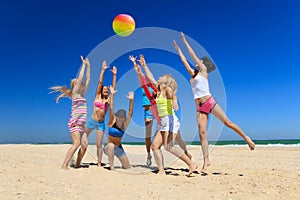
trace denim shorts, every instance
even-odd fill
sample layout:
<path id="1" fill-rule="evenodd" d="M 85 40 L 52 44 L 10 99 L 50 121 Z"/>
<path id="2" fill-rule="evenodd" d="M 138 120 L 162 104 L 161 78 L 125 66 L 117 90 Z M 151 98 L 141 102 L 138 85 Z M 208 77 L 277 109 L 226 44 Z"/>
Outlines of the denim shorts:
<path id="1" fill-rule="evenodd" d="M 105 129 L 105 125 L 104 121 L 101 121 L 99 122 L 91 118 L 86 122 L 86 128 L 93 130 L 96 129 L 96 130 L 100 130 L 104 131 Z"/>

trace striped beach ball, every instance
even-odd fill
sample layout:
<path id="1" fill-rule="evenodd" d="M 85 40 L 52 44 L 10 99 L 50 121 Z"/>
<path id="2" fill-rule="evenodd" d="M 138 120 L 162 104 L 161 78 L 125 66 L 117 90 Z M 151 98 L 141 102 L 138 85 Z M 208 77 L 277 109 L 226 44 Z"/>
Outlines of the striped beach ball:
<path id="1" fill-rule="evenodd" d="M 118 35 L 122 37 L 126 37 L 132 34 L 135 29 L 135 21 L 130 15 L 126 14 L 120 14 L 114 18 L 112 25 L 114 32 Z"/>

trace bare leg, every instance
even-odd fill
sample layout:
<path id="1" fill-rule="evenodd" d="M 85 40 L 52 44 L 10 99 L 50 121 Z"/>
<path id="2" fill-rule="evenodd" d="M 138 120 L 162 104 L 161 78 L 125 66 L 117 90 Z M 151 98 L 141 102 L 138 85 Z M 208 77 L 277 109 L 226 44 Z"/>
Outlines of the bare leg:
<path id="1" fill-rule="evenodd" d="M 168 145 L 164 147 L 166 150 L 174 155 L 180 159 L 188 165 L 189 169 L 189 173 L 186 175 L 189 176 L 196 170 L 198 166 L 197 164 L 192 162 L 191 160 L 185 153 L 181 148 L 174 146 L 175 138 L 176 140 L 178 134 L 169 133 L 168 142 L 167 141 Z"/>
<path id="2" fill-rule="evenodd" d="M 71 147 L 68 150 L 66 154 L 66 156 L 63 163 L 61 167 L 63 169 L 68 169 L 68 165 L 73 156 L 77 149 L 80 145 L 81 138 L 81 134 L 79 132 L 75 132 L 71 134 L 72 139 L 72 143 L 73 143 Z"/>
<path id="3" fill-rule="evenodd" d="M 151 136 L 152 128 L 153 120 L 149 119 L 146 119 L 145 122 L 146 134 L 145 141 L 146 145 L 147 157 L 146 165 L 149 166 L 152 164 L 151 158 L 152 158 L 150 153 L 151 143 Z"/>
<path id="4" fill-rule="evenodd" d="M 86 151 L 88 144 L 87 134 L 85 133 L 83 133 L 81 140 L 81 146 L 78 152 L 77 157 L 76 166 L 74 167 L 79 168 L 83 157 Z"/>
<path id="5" fill-rule="evenodd" d="M 250 137 L 246 135 L 240 127 L 234 123 L 230 121 L 220 106 L 218 104 L 213 108 L 212 113 L 213 115 L 223 122 L 226 126 L 234 131 L 238 134 L 245 140 L 248 145 L 251 151 L 255 149 L 255 144 L 251 139 Z"/>
<path id="6" fill-rule="evenodd" d="M 105 146 L 105 151 L 108 157 L 110 168 L 110 170 L 114 170 L 114 149 L 115 145 L 112 143 L 107 143 Z"/>
<path id="7" fill-rule="evenodd" d="M 180 133 L 180 131 L 178 131 L 177 135 L 176 133 L 176 137 L 175 139 L 180 147 L 189 158 L 191 161 L 192 157 L 192 156 L 188 151 L 186 147 L 186 145 L 184 141 L 182 139 Z"/>
<path id="8" fill-rule="evenodd" d="M 118 158 L 119 159 L 121 163 L 123 168 L 128 169 L 131 167 L 128 159 L 127 155 L 125 155 Z"/>
<path id="9" fill-rule="evenodd" d="M 101 167 L 102 154 L 103 154 L 102 142 L 104 135 L 104 131 L 102 130 L 96 130 L 96 139 L 97 153 L 98 163 L 98 167 Z"/>
<path id="10" fill-rule="evenodd" d="M 161 132 L 159 130 L 155 135 L 154 139 L 151 146 L 154 156 L 154 158 L 156 162 L 158 169 L 158 174 L 165 174 L 164 166 L 163 161 L 163 156 L 160 147 L 162 146 L 163 142 L 163 137 Z"/>
<path id="11" fill-rule="evenodd" d="M 89 135 L 92 131 L 92 129 L 90 129 L 86 128 L 86 133 L 83 133 L 81 140 L 81 146 L 79 151 L 78 152 L 76 164 L 76 167 L 80 167 L 80 165 L 84 155 L 85 155 L 88 145 L 88 137 Z"/>
<path id="12" fill-rule="evenodd" d="M 197 112 L 198 130 L 199 128 L 200 141 L 203 155 L 204 161 L 202 169 L 202 172 L 204 172 L 210 164 L 209 161 L 208 144 L 208 142 L 206 136 L 206 132 L 208 120 L 208 114 L 203 113 L 199 112 Z"/>

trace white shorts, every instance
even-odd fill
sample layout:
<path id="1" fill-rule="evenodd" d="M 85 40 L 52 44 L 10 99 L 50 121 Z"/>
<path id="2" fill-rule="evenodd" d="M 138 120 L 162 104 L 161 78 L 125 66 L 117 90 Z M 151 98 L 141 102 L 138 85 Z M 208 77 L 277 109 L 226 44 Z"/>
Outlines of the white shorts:
<path id="1" fill-rule="evenodd" d="M 157 122 L 156 128 L 156 132 L 159 131 L 169 131 L 170 126 L 168 125 L 170 124 L 169 121 L 169 116 L 163 116 L 165 117 L 160 117 L 161 124 L 160 126 Z"/>
<path id="2" fill-rule="evenodd" d="M 156 128 L 156 132 L 159 131 L 168 131 L 174 133 L 178 133 L 180 128 L 180 122 L 176 115 L 174 114 L 166 116 L 163 117 L 160 117 L 161 123 L 162 125 L 157 124 Z"/>
<path id="3" fill-rule="evenodd" d="M 169 119 L 169 125 L 170 129 L 169 131 L 176 134 L 179 132 L 180 128 L 180 122 L 178 118 L 175 114 L 171 115 L 169 117 L 170 121 Z"/>

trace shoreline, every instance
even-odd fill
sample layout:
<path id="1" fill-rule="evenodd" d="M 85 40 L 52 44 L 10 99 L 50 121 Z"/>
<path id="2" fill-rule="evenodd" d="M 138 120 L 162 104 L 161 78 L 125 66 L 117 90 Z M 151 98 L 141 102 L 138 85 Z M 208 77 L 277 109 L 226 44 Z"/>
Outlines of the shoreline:
<path id="1" fill-rule="evenodd" d="M 40 145 L 42 146 L 47 145 L 72 145 L 72 143 L 9 143 L 5 144 L 0 144 L 0 146 L 11 145 L 11 146 L 16 145 L 16 146 L 29 145 L 37 146 Z M 259 147 L 277 147 L 298 148 L 300 147 L 300 143 L 296 143 L 298 144 L 256 144 L 256 148 Z M 209 144 L 210 147 L 219 147 L 230 148 L 232 147 L 236 148 L 243 147 L 248 147 L 248 145 L 246 144 L 229 144 L 219 145 Z M 145 144 L 134 144 L 122 143 L 122 146 L 145 146 Z M 187 147 L 197 147 L 202 146 L 199 144 L 186 144 Z M 89 143 L 89 146 L 94 146 L 97 144 L 93 143 Z"/>

